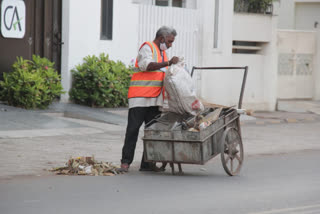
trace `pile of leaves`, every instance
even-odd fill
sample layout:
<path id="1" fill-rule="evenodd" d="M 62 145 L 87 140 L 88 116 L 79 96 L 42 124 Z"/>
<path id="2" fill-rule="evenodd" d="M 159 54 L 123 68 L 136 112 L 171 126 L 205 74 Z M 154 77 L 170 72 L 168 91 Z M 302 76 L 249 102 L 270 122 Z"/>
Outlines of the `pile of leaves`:
<path id="1" fill-rule="evenodd" d="M 59 175 L 82 175 L 101 176 L 111 176 L 119 174 L 118 169 L 120 168 L 108 162 L 99 162 L 95 160 L 93 156 L 91 157 L 84 157 L 70 158 L 64 167 L 58 167 L 51 170 L 50 171 L 54 172 Z"/>

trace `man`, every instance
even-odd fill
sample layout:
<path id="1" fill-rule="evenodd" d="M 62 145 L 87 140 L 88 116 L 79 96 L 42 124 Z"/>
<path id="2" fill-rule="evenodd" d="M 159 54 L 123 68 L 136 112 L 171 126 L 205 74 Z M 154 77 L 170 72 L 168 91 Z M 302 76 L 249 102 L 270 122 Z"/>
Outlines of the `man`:
<path id="1" fill-rule="evenodd" d="M 153 118 L 161 113 L 159 109 L 163 104 L 164 94 L 163 81 L 167 67 L 178 62 L 179 58 L 174 56 L 168 61 L 165 50 L 171 47 L 177 34 L 174 28 L 163 26 L 156 33 L 156 37 L 153 42 L 146 42 L 142 44 L 138 53 L 135 67 L 139 70 L 132 75 L 128 93 L 129 105 L 128 122 L 123 149 L 122 148 L 121 171 L 127 172 L 131 163 L 133 161 L 135 149 L 140 127 L 141 127 L 142 123 L 148 124 Z M 156 171 L 157 169 L 155 165 L 144 161 L 143 155 L 140 167 L 140 171 Z"/>

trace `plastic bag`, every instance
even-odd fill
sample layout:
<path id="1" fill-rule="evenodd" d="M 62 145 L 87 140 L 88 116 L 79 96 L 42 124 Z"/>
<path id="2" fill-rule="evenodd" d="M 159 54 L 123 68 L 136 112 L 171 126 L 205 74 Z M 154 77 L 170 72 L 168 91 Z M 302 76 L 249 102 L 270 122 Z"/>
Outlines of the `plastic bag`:
<path id="1" fill-rule="evenodd" d="M 196 96 L 196 92 L 193 80 L 189 73 L 185 68 L 185 64 L 183 58 L 181 58 L 177 64 L 171 65 L 169 69 L 166 74 L 164 81 L 164 86 L 166 91 L 166 95 L 168 99 L 169 112 L 174 112 L 180 114 L 184 114 L 188 113 L 189 114 L 196 115 L 199 111 L 203 111 L 204 107 L 200 100 Z"/>

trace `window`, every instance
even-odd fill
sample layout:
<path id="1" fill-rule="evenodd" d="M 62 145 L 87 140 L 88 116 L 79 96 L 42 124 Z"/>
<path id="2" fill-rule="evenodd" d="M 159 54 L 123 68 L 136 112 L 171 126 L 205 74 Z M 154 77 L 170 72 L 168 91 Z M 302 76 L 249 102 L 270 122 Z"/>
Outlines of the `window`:
<path id="1" fill-rule="evenodd" d="M 101 0 L 101 32 L 100 39 L 103 40 L 112 40 L 113 22 L 113 0 Z"/>
<path id="2" fill-rule="evenodd" d="M 169 6 L 169 0 L 156 0 L 155 3 L 155 5 L 160 6 Z"/>
<path id="3" fill-rule="evenodd" d="M 183 4 L 183 1 L 181 0 L 172 0 L 172 6 L 174 7 L 178 7 L 182 8 Z"/>
<path id="4" fill-rule="evenodd" d="M 245 41 L 238 41 L 234 40 L 233 43 L 232 49 L 232 53 L 247 54 L 260 54 L 263 49 L 263 47 L 268 43 L 263 42 Z"/>
<path id="5" fill-rule="evenodd" d="M 153 4 L 159 6 L 165 6 L 176 7 L 185 8 L 185 0 L 153 0 Z"/>

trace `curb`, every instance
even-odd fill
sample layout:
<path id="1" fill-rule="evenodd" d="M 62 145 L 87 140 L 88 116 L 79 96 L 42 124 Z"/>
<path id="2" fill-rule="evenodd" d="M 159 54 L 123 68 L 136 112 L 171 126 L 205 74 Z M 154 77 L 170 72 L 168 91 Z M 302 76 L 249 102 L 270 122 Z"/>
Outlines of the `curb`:
<path id="1" fill-rule="evenodd" d="M 289 118 L 281 119 L 283 118 L 275 119 L 267 119 L 269 118 L 262 119 L 256 118 L 256 120 L 245 121 L 241 121 L 240 124 L 243 125 L 268 125 L 285 124 L 289 124 L 304 123 L 308 122 L 308 123 L 312 122 L 316 122 L 320 121 L 320 119 L 318 118 L 305 118 L 301 119 L 293 118 Z"/>

